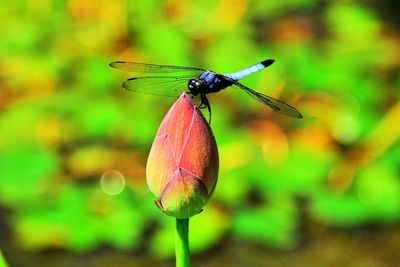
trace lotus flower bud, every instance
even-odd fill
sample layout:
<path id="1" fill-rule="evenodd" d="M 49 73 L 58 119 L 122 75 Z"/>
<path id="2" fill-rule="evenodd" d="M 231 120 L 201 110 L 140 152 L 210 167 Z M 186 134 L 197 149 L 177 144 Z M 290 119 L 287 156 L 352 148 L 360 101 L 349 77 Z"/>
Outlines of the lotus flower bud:
<path id="1" fill-rule="evenodd" d="M 168 215 L 181 219 L 190 217 L 200 212 L 211 196 L 215 187 L 217 180 L 219 163 L 217 145 L 211 129 L 201 113 L 191 100 L 187 94 L 183 93 L 171 108 L 163 120 L 157 133 L 148 158 L 146 171 L 147 181 L 150 191 L 154 194 L 157 199 L 155 202 L 160 209 Z"/>

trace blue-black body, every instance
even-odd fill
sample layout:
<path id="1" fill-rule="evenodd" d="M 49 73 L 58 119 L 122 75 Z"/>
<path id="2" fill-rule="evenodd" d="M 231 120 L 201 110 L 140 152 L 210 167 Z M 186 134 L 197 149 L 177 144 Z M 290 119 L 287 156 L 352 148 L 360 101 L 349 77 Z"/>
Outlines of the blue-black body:
<path id="1" fill-rule="evenodd" d="M 230 86 L 238 88 L 244 91 L 256 100 L 261 102 L 271 108 L 275 111 L 285 115 L 297 118 L 302 118 L 301 113 L 291 106 L 281 101 L 255 91 L 238 82 L 239 80 L 253 73 L 263 69 L 271 65 L 275 60 L 268 59 L 236 72 L 225 74 L 220 74 L 210 70 L 206 70 L 201 68 L 151 64 L 143 63 L 118 61 L 110 63 L 111 67 L 132 72 L 137 76 L 126 80 L 123 84 L 124 88 L 131 91 L 166 96 L 179 96 L 186 87 L 193 96 L 199 95 L 201 100 L 200 109 L 205 107 L 209 110 L 211 119 L 211 110 L 207 95 L 210 93 L 216 93 Z"/>
<path id="2" fill-rule="evenodd" d="M 189 80 L 188 84 L 188 88 L 191 94 L 195 96 L 199 94 L 205 94 L 218 92 L 223 89 L 224 89 L 234 83 L 222 75 L 216 73 L 208 70 L 202 74 L 198 79 L 193 79 Z"/>
<path id="3" fill-rule="evenodd" d="M 191 93 L 195 96 L 199 94 L 203 94 L 214 93 L 226 88 L 232 85 L 237 81 L 253 73 L 265 68 L 270 65 L 275 61 L 270 59 L 251 66 L 247 68 L 233 73 L 225 74 L 219 74 L 213 71 L 207 70 L 196 79 L 191 79 L 188 83 L 188 87 Z"/>

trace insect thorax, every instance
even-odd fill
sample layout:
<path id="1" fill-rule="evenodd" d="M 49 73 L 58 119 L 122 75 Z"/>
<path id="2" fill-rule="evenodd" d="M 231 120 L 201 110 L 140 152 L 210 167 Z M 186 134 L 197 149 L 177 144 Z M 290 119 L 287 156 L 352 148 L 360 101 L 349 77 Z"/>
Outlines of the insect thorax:
<path id="1" fill-rule="evenodd" d="M 233 82 L 228 79 L 228 78 L 210 71 L 207 71 L 197 79 L 193 79 L 189 80 L 188 85 L 188 87 L 190 91 L 193 95 L 210 93 L 217 92 L 233 84 Z"/>

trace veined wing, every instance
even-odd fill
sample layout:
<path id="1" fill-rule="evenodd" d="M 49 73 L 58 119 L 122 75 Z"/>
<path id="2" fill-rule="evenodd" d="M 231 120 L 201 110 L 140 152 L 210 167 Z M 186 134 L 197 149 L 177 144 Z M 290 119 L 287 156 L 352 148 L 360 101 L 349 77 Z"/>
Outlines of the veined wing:
<path id="1" fill-rule="evenodd" d="M 302 114 L 295 108 L 281 101 L 255 91 L 247 87 L 236 81 L 233 81 L 233 85 L 236 86 L 241 89 L 248 93 L 251 97 L 258 101 L 262 102 L 262 103 L 267 105 L 271 108 L 276 112 L 292 117 L 297 118 L 303 118 Z"/>
<path id="2" fill-rule="evenodd" d="M 130 91 L 155 95 L 171 97 L 177 97 L 184 91 L 188 90 L 188 82 L 191 77 L 182 76 L 178 77 L 170 76 L 149 76 L 147 77 L 141 77 L 131 78 L 125 81 L 122 85 L 125 89 Z"/>
<path id="3" fill-rule="evenodd" d="M 167 65 L 163 65 L 143 63 L 133 62 L 116 61 L 111 63 L 110 62 L 110 67 L 135 73 L 139 77 L 157 75 L 190 75 L 195 77 L 199 76 L 207 70 L 199 68 L 191 67 L 186 67 Z"/>

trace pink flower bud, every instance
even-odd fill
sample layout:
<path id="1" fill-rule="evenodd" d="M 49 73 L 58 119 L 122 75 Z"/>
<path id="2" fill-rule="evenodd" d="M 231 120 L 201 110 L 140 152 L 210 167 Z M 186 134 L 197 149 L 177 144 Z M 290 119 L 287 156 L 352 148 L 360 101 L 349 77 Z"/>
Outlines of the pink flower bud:
<path id="1" fill-rule="evenodd" d="M 148 159 L 146 172 L 148 185 L 151 192 L 157 197 L 156 203 L 159 208 L 168 215 L 181 219 L 190 217 L 200 212 L 212 194 L 216 184 L 218 173 L 219 162 L 218 153 L 216 142 L 211 129 L 201 113 L 193 103 L 188 95 L 183 93 L 170 109 L 161 124 L 154 141 Z"/>

